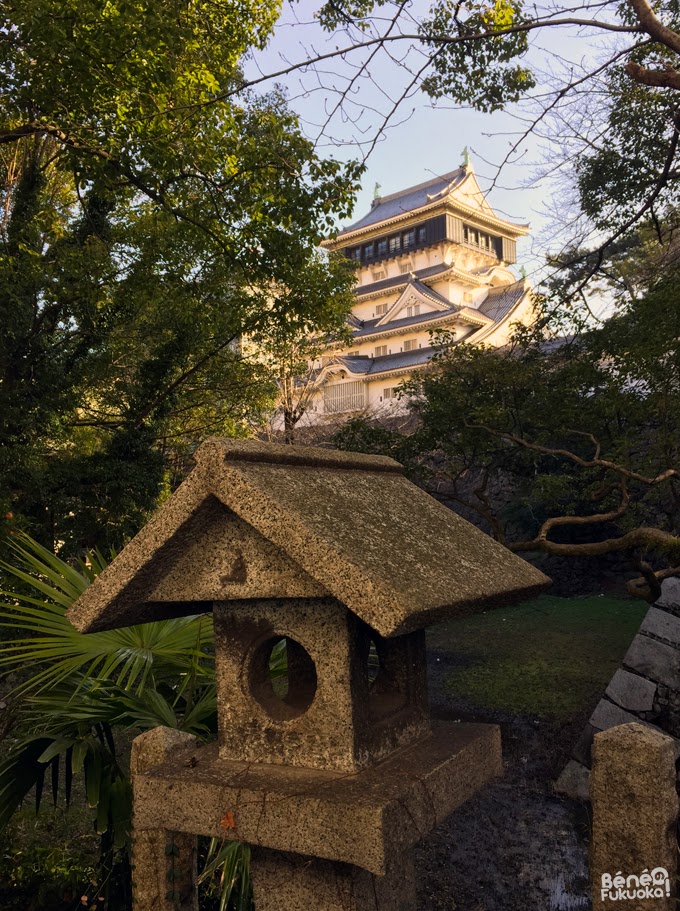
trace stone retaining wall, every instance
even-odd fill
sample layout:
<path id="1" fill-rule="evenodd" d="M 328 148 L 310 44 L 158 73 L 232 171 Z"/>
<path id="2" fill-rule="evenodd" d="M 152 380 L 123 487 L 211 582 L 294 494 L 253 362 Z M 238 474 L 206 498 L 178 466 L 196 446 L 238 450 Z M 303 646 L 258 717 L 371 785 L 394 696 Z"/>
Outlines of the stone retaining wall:
<path id="1" fill-rule="evenodd" d="M 555 786 L 556 792 L 579 799 L 588 799 L 592 746 L 595 734 L 621 724 L 639 722 L 668 734 L 676 740 L 676 754 L 680 757 L 680 579 L 674 578 L 663 581 L 661 598 L 648 611 L 623 660 L 621 668 L 616 671 L 574 748 L 572 758 L 563 771 Z"/>

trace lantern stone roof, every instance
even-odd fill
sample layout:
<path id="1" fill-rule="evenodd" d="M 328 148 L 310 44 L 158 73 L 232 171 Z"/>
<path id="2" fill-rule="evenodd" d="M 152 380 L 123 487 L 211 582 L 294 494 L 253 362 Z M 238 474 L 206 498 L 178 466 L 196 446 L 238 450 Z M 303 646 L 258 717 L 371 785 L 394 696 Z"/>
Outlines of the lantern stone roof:
<path id="1" fill-rule="evenodd" d="M 70 620 L 80 631 L 91 632 L 210 611 L 214 602 L 333 596 L 383 636 L 401 635 L 445 618 L 518 602 L 537 594 L 550 583 L 547 577 L 405 479 L 400 463 L 386 457 L 247 441 L 210 439 L 196 453 L 196 466 L 180 487 L 67 612 Z"/>

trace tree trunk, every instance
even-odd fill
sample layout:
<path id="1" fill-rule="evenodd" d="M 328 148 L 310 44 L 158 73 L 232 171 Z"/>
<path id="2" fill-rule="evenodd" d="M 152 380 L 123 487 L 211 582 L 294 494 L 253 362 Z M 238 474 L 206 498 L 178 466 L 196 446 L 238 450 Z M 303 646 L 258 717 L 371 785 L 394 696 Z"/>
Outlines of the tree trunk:
<path id="1" fill-rule="evenodd" d="M 284 416 L 284 443 L 286 444 L 293 445 L 295 441 L 295 429 L 297 421 L 295 419 L 294 415 L 289 410 L 284 410 L 283 414 Z"/>

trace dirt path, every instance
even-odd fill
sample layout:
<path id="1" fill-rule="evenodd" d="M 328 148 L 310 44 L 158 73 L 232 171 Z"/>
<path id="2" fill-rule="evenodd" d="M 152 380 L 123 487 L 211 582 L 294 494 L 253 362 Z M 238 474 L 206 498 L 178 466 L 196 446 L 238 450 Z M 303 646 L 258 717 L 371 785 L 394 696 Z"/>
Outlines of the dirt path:
<path id="1" fill-rule="evenodd" d="M 429 657 L 430 687 L 433 715 L 453 719 L 483 721 L 501 724 L 505 770 L 504 778 L 486 787 L 421 844 L 417 852 L 419 880 L 419 911 L 585 911 L 590 908 L 587 874 L 587 849 L 588 819 L 585 806 L 553 797 L 550 786 L 579 731 L 580 718 L 568 726 L 477 710 L 446 691 L 443 680 L 456 661 L 447 653 L 431 650 Z"/>

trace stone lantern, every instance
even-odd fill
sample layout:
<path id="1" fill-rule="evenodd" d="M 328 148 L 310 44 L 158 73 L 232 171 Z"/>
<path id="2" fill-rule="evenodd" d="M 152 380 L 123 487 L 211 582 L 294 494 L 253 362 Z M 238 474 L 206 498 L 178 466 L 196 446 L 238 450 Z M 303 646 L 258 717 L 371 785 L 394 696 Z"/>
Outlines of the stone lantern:
<path id="1" fill-rule="evenodd" d="M 433 622 L 523 600 L 545 588 L 546 577 L 410 483 L 392 459 L 337 451 L 211 439 L 197 451 L 197 468 L 71 609 L 68 616 L 77 628 L 88 632 L 213 611 L 219 734 L 217 743 L 202 746 L 193 736 L 161 727 L 140 736 L 133 743 L 133 878 L 135 911 L 188 911 L 197 907 L 194 879 L 197 834 L 249 843 L 256 911 L 415 911 L 412 846 L 490 779 L 501 773 L 500 734 L 494 725 L 431 722 L 428 714 L 424 628 Z M 285 648 L 288 677 L 273 681 L 269 662 Z"/>

